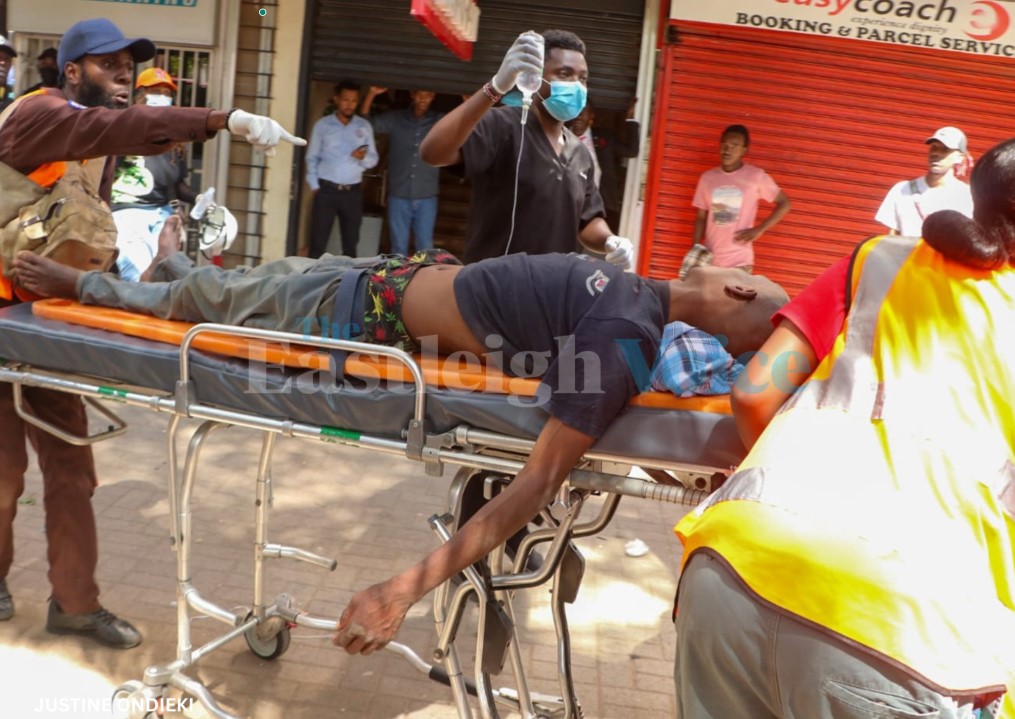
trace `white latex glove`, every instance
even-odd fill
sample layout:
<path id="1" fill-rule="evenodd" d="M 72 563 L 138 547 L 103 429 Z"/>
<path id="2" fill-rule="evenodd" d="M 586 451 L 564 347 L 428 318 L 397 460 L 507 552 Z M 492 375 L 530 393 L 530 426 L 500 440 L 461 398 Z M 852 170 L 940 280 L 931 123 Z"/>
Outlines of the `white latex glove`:
<path id="1" fill-rule="evenodd" d="M 504 95 L 515 85 L 518 75 L 524 72 L 533 72 L 541 76 L 543 71 L 542 62 L 542 38 L 535 31 L 528 31 L 519 35 L 505 55 L 499 70 L 491 81 L 493 89 L 497 94 Z"/>
<path id="2" fill-rule="evenodd" d="M 267 116 L 255 115 L 242 110 L 234 110 L 229 116 L 227 125 L 229 132 L 242 136 L 257 149 L 263 150 L 267 156 L 273 156 L 275 147 L 280 141 L 284 140 L 298 146 L 303 146 L 308 143 L 305 139 L 294 136 L 287 131 L 276 121 Z"/>
<path id="3" fill-rule="evenodd" d="M 634 250 L 632 242 L 628 238 L 612 235 L 604 243 L 605 260 L 608 262 L 625 270 L 631 269 Z"/>

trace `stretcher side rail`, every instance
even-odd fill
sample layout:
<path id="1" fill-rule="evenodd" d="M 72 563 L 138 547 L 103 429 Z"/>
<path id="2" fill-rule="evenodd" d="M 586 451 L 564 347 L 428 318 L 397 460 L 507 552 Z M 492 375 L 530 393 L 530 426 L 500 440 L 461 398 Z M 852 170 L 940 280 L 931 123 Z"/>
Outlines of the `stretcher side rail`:
<path id="1" fill-rule="evenodd" d="M 234 426 L 277 433 L 289 437 L 309 439 L 378 451 L 393 455 L 406 456 L 408 442 L 357 433 L 339 428 L 313 425 L 295 421 L 261 417 L 197 402 L 192 393 L 183 416 L 193 419 L 222 422 Z M 159 392 L 147 394 L 137 388 L 129 389 L 109 384 L 98 384 L 94 379 L 81 376 L 60 376 L 25 365 L 9 362 L 0 366 L 0 381 L 76 394 L 83 397 L 109 401 L 165 413 L 178 414 L 178 404 L 175 398 Z M 705 493 L 680 487 L 665 486 L 651 481 L 614 474 L 584 470 L 572 472 L 570 483 L 577 488 L 643 498 L 670 503 L 692 505 L 698 503 Z M 431 450 L 431 460 L 441 463 L 514 475 L 522 468 L 525 460 L 483 455 L 474 451 L 442 447 Z M 483 432 L 484 442 L 517 447 L 517 442 L 529 442 L 505 435 Z M 473 428 L 462 426 L 453 431 L 438 436 L 444 439 L 458 436 L 475 437 Z M 629 458 L 589 453 L 585 458 L 609 461 L 621 464 L 630 462 Z M 683 465 L 645 460 L 644 466 L 663 469 L 678 469 Z"/>

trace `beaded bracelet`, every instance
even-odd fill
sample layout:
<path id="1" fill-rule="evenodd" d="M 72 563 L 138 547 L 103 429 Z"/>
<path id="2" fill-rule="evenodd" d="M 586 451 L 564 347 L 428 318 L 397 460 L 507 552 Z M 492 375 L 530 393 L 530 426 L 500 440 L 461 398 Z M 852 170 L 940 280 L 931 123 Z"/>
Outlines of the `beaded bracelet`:
<path id="1" fill-rule="evenodd" d="M 482 86 L 482 90 L 490 100 L 493 105 L 501 101 L 502 95 L 496 92 L 490 80 Z"/>

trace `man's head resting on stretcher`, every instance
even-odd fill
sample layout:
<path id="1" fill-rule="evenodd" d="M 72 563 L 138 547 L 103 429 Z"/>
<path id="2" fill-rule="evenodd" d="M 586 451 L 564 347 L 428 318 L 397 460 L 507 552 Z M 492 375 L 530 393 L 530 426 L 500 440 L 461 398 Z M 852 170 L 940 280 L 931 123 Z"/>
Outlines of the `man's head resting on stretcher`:
<path id="1" fill-rule="evenodd" d="M 782 287 L 762 275 L 751 275 L 738 268 L 723 268 L 711 266 L 701 266 L 690 269 L 684 280 L 674 280 L 670 282 L 671 303 L 669 321 L 679 320 L 728 341 L 725 349 L 735 357 L 759 349 L 772 331 L 771 316 L 788 301 L 788 295 Z"/>

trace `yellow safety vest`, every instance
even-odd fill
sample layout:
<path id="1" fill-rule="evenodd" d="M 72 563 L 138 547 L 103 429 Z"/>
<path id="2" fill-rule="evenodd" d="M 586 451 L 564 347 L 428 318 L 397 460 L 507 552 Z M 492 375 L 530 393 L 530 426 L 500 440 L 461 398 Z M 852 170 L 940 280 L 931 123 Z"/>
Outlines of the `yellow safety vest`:
<path id="1" fill-rule="evenodd" d="M 851 275 L 853 303 L 831 352 L 775 418 L 729 482 L 675 527 L 685 547 L 683 563 L 700 549 L 723 557 L 756 596 L 883 658 L 893 660 L 938 689 L 957 696 L 995 695 L 1015 679 L 1015 316 L 1015 270 L 976 271 L 947 259 L 922 242 L 896 236 L 871 239 L 857 253 Z"/>

